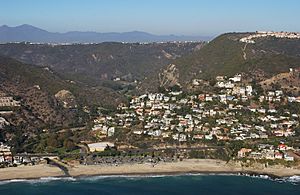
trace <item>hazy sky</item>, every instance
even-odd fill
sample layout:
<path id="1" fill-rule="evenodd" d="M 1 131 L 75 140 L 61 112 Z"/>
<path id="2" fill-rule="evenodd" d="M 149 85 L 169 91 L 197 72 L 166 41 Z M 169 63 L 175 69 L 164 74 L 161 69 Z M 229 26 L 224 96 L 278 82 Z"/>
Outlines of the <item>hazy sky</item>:
<path id="1" fill-rule="evenodd" d="M 288 31 L 300 31 L 300 0 L 0 0 L 0 25 L 6 24 L 10 26 L 14 26 L 22 24 L 30 24 L 51 31 L 58 32 L 75 31 L 122 32 L 135 30 L 144 31 L 157 34 L 198 35 L 214 35 L 230 31 L 246 31 L 265 30 Z"/>

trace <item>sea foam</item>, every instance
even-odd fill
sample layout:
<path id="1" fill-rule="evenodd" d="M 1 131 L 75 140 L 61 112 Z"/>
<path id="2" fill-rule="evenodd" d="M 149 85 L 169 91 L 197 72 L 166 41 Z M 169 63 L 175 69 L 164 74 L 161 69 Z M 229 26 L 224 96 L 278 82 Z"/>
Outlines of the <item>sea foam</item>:
<path id="1" fill-rule="evenodd" d="M 16 179 L 6 180 L 0 181 L 0 185 L 2 185 L 12 183 L 27 183 L 32 184 L 47 183 L 53 181 L 76 181 L 76 178 L 70 177 L 41 177 L 43 178 L 33 179 Z"/>
<path id="2" fill-rule="evenodd" d="M 104 175 L 94 176 L 72 177 L 44 177 L 37 179 L 15 179 L 0 181 L 0 185 L 3 185 L 11 183 L 21 183 L 38 184 L 51 182 L 56 181 L 74 182 L 77 181 L 89 181 L 91 182 L 100 180 L 105 179 L 109 179 L 122 178 L 130 180 L 135 180 L 149 178 L 159 178 L 168 177 L 189 176 L 215 176 L 213 175 L 220 176 L 242 176 L 255 178 L 262 179 L 266 179 L 281 183 L 285 182 L 294 184 L 295 185 L 300 185 L 300 176 L 295 176 L 279 178 L 275 178 L 275 179 L 267 175 L 258 175 L 252 174 L 236 173 L 238 174 L 232 173 L 188 173 L 186 174 L 164 175 L 156 174 L 158 175 L 153 174 L 145 175 Z"/>

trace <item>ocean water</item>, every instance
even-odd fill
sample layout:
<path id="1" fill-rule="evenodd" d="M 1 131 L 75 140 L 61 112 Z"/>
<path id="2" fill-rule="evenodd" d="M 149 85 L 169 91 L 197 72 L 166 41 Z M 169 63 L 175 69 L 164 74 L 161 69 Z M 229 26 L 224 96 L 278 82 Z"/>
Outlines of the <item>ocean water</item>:
<path id="1" fill-rule="evenodd" d="M 0 195 L 12 195 L 16 194 L 27 195 L 45 195 L 49 194 L 54 195 L 77 195 L 81 194 L 86 195 L 90 194 L 95 195 L 108 195 L 121 194 L 125 195 L 144 194 L 153 195 L 158 194 L 169 195 L 182 194 L 180 195 L 197 194 L 207 194 L 220 195 L 224 194 L 233 195 L 268 194 L 273 195 L 278 194 L 282 195 L 289 194 L 293 194 L 300 195 L 300 177 L 296 176 L 282 179 L 271 179 L 266 176 L 259 176 L 255 177 L 251 176 L 227 175 L 199 175 L 156 176 L 97 176 L 81 178 L 43 178 L 36 180 L 13 180 L 0 182 Z"/>

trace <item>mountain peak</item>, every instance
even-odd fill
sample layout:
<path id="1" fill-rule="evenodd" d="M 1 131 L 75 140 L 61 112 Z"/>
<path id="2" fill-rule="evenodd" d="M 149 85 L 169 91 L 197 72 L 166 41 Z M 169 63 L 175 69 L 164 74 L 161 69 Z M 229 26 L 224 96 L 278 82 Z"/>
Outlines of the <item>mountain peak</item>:
<path id="1" fill-rule="evenodd" d="M 15 27 L 11 27 L 13 28 L 23 30 L 31 30 L 42 31 L 47 32 L 47 31 L 31 25 L 27 24 L 23 24 Z"/>
<path id="2" fill-rule="evenodd" d="M 15 27 L 26 27 L 37 28 L 33 26 L 28 24 L 23 24 Z"/>

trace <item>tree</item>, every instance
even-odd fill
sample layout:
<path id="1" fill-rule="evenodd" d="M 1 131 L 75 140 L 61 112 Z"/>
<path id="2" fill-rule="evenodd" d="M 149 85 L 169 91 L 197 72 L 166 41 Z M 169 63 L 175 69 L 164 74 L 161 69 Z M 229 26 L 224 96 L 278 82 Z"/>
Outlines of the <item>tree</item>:
<path id="1" fill-rule="evenodd" d="M 168 88 L 170 89 L 170 90 L 175 92 L 176 91 L 181 91 L 181 87 L 178 85 L 174 85 Z"/>
<path id="2" fill-rule="evenodd" d="M 165 88 L 163 86 L 159 86 L 158 88 L 158 92 L 161 93 L 165 94 L 167 92 Z"/>
<path id="3" fill-rule="evenodd" d="M 215 86 L 217 82 L 216 81 L 215 79 L 210 79 L 209 81 L 209 85 L 213 87 Z"/>
<path id="4" fill-rule="evenodd" d="M 66 139 L 63 144 L 63 145 L 67 152 L 69 152 L 76 149 L 77 147 L 74 142 L 74 141 L 70 139 Z"/>
<path id="5" fill-rule="evenodd" d="M 251 83 L 251 84 L 253 88 L 256 93 L 257 96 L 263 95 L 264 93 L 264 91 L 260 84 L 258 83 L 257 82 L 254 78 Z"/>
<path id="6" fill-rule="evenodd" d="M 17 153 L 24 152 L 24 148 L 23 147 L 25 140 L 25 138 L 20 131 L 17 131 L 14 137 L 11 139 L 9 144 L 13 146 L 13 153 Z"/>
<path id="7" fill-rule="evenodd" d="M 294 129 L 295 131 L 296 136 L 300 136 L 300 126 L 299 126 Z"/>
<path id="8" fill-rule="evenodd" d="M 47 146 L 54 147 L 52 148 L 57 148 L 61 147 L 61 145 L 58 139 L 58 137 L 55 133 L 51 133 L 53 134 L 50 134 L 47 140 Z"/>
<path id="9" fill-rule="evenodd" d="M 4 142 L 5 136 L 3 135 L 3 131 L 0 131 L 0 142 Z"/>

